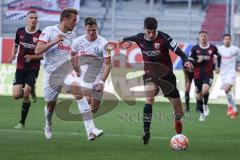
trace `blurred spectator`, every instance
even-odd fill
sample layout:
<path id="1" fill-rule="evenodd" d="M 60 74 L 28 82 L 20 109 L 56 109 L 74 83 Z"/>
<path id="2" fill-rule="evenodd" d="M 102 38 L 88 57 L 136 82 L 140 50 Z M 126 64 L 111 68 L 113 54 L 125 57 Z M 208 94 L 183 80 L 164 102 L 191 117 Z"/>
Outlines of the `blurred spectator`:
<path id="1" fill-rule="evenodd" d="M 80 0 L 80 7 L 85 6 L 86 2 L 85 0 Z"/>
<path id="2" fill-rule="evenodd" d="M 149 3 L 150 3 L 151 0 L 147 0 L 144 2 Z M 154 0 L 154 3 L 158 3 L 158 0 Z"/>
<path id="3" fill-rule="evenodd" d="M 205 10 L 207 8 L 208 4 L 208 0 L 202 0 L 202 10 Z"/>
<path id="4" fill-rule="evenodd" d="M 101 3 L 102 7 L 107 7 L 111 5 L 112 0 L 99 0 Z"/>

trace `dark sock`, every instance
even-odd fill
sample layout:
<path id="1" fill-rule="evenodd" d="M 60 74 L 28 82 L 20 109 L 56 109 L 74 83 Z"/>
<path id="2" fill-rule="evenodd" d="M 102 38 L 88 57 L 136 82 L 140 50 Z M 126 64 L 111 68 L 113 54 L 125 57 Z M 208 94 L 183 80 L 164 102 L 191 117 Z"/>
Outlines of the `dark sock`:
<path id="1" fill-rule="evenodd" d="M 188 112 L 189 108 L 189 92 L 187 90 L 185 93 L 185 99 L 186 109 Z"/>
<path id="2" fill-rule="evenodd" d="M 209 93 L 208 93 L 204 95 L 203 94 L 204 104 L 205 105 L 209 104 L 208 103 Z"/>
<path id="3" fill-rule="evenodd" d="M 203 101 L 201 100 L 197 100 L 197 106 L 198 110 L 202 113 L 204 112 L 203 109 Z"/>
<path id="4" fill-rule="evenodd" d="M 25 122 L 30 106 L 30 102 L 26 103 L 23 102 L 22 107 L 21 113 L 21 117 L 20 124 L 21 122 L 24 126 Z"/>
<path id="5" fill-rule="evenodd" d="M 144 127 L 144 131 L 145 133 L 149 133 L 150 132 L 150 128 L 152 117 L 152 105 L 150 104 L 145 104 L 143 112 L 143 117 Z"/>
<path id="6" fill-rule="evenodd" d="M 183 127 L 181 120 L 182 116 L 178 114 L 176 114 L 175 117 L 175 130 L 177 134 L 181 134 L 182 133 Z"/>

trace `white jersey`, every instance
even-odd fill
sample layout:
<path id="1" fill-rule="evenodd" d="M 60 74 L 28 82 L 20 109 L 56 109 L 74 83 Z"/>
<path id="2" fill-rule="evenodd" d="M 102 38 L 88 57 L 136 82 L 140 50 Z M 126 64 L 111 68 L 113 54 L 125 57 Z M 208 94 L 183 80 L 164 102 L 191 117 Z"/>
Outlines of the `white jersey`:
<path id="1" fill-rule="evenodd" d="M 91 42 L 86 39 L 86 35 L 83 35 L 75 39 L 74 40 L 71 49 L 73 53 L 78 54 L 80 57 L 81 79 L 82 77 L 84 81 L 88 83 L 96 83 L 100 80 L 101 80 L 104 68 L 104 58 L 110 57 L 111 56 L 110 52 L 107 47 L 108 42 L 102 37 L 98 35 L 96 40 L 92 42 Z"/>
<path id="2" fill-rule="evenodd" d="M 236 74 L 236 62 L 239 55 L 240 57 L 240 49 L 235 46 L 231 45 L 230 47 L 225 47 L 227 46 L 223 45 L 219 47 L 218 48 L 218 49 L 221 55 L 221 60 L 220 75 L 231 74 Z"/>
<path id="3" fill-rule="evenodd" d="M 60 66 L 69 60 L 70 54 L 71 45 L 75 35 L 74 36 L 73 32 L 64 33 L 59 29 L 58 25 L 54 25 L 56 26 L 49 26 L 43 29 L 43 30 L 39 38 L 39 41 L 41 41 L 45 43 L 47 43 L 55 39 L 57 35 L 61 34 L 62 35 L 64 36 L 64 41 L 62 41 L 56 44 L 50 48 L 43 54 L 44 60 L 44 66 L 45 72 L 49 73 L 50 74 Z"/>

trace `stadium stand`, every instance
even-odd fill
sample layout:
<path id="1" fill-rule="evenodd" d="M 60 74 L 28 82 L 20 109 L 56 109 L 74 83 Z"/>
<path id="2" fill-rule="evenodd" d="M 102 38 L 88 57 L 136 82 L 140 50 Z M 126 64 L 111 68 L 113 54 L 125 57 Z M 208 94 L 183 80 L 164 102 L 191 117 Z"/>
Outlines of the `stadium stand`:
<path id="1" fill-rule="evenodd" d="M 123 37 L 134 34 L 142 30 L 143 24 L 143 19 L 147 16 L 151 16 L 151 13 L 149 11 L 149 4 L 146 4 L 145 1 L 133 0 L 128 1 L 123 1 L 120 5 L 120 2 L 117 2 L 116 19 L 116 25 L 115 40 L 121 39 Z M 187 31 L 188 15 L 189 15 L 186 4 L 183 5 L 179 4 L 166 4 L 156 3 L 154 6 L 154 10 L 153 15 L 158 19 L 159 23 L 159 29 L 168 33 L 178 41 L 183 42 L 187 42 Z M 85 17 L 90 16 L 96 17 L 98 21 L 101 34 L 109 40 L 112 40 L 111 33 L 112 35 L 112 10 L 111 6 L 107 7 L 103 7 L 100 1 L 96 0 L 87 1 L 81 8 L 80 15 L 80 22 L 77 29 L 78 34 L 83 34 L 83 21 Z M 193 7 L 191 17 L 192 21 L 190 42 L 195 42 L 199 31 L 204 20 L 205 16 L 205 12 L 201 10 L 201 5 L 194 4 Z M 14 37 L 15 29 L 23 25 L 26 21 L 18 20 L 8 20 L 4 19 L 3 24 L 3 36 L 7 36 Z M 48 22 L 40 21 L 40 29 L 48 25 L 55 24 L 55 22 Z"/>
<path id="2" fill-rule="evenodd" d="M 204 21 L 202 26 L 202 30 L 204 30 L 208 31 L 209 35 L 209 40 L 212 41 L 220 41 L 224 32 L 226 21 L 226 5 L 224 4 L 210 4 L 207 10 L 205 21 Z"/>

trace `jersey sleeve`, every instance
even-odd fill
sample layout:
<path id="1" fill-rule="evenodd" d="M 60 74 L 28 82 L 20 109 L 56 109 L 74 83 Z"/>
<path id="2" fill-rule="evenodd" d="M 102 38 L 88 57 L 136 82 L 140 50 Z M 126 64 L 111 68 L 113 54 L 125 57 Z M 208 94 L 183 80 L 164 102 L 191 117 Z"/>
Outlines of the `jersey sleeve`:
<path id="1" fill-rule="evenodd" d="M 239 56 L 240 58 L 240 48 L 237 47 L 237 56 Z"/>
<path id="2" fill-rule="evenodd" d="M 213 53 L 216 57 L 217 55 L 217 67 L 220 68 L 221 62 L 221 55 L 218 49 L 216 48 L 218 47 L 214 47 L 214 53 Z"/>
<path id="3" fill-rule="evenodd" d="M 20 42 L 19 40 L 20 34 L 19 36 L 20 33 L 19 28 L 16 32 L 15 38 L 14 41 L 14 45 L 17 46 L 18 46 Z"/>
<path id="4" fill-rule="evenodd" d="M 138 39 L 138 35 L 136 35 L 132 36 L 123 38 L 123 41 L 130 41 L 137 42 L 139 38 Z"/>
<path id="5" fill-rule="evenodd" d="M 50 41 L 51 32 L 51 29 L 48 27 L 46 27 L 46 29 L 45 27 L 39 37 L 39 40 L 37 41 L 47 43 Z"/>
<path id="6" fill-rule="evenodd" d="M 71 52 L 73 55 L 78 53 L 79 51 L 78 46 L 79 46 L 77 42 L 79 41 L 76 39 L 74 39 L 72 44 L 71 47 Z"/>
<path id="7" fill-rule="evenodd" d="M 191 49 L 191 50 L 190 54 L 189 59 L 193 64 L 197 63 L 198 57 L 197 58 L 197 53 L 194 47 Z"/>
<path id="8" fill-rule="evenodd" d="M 164 36 L 165 34 L 165 39 L 170 50 L 171 50 L 176 54 L 181 57 L 181 58 L 183 61 L 184 62 L 188 61 L 188 59 L 186 55 L 178 46 L 177 42 L 171 37 L 167 34 L 165 32 Z"/>
<path id="9" fill-rule="evenodd" d="M 103 55 L 103 58 L 111 57 L 111 50 L 108 44 L 108 41 L 104 40 L 106 41 L 103 41 L 102 51 Z"/>

